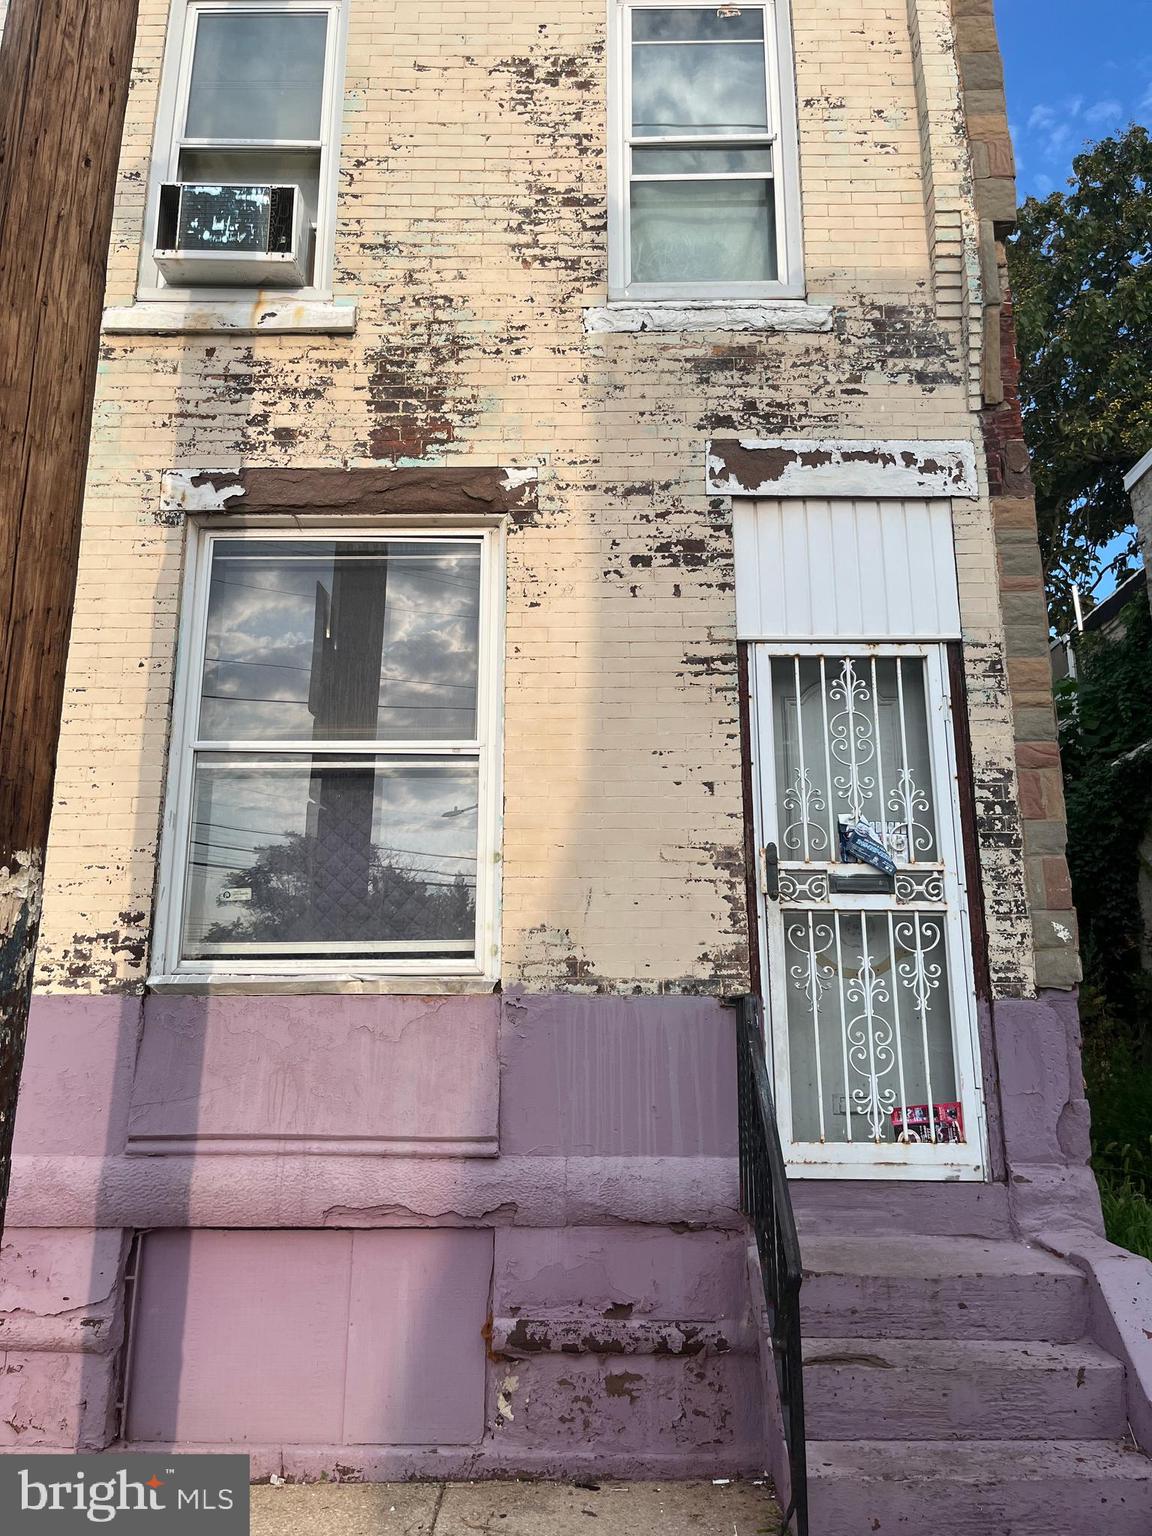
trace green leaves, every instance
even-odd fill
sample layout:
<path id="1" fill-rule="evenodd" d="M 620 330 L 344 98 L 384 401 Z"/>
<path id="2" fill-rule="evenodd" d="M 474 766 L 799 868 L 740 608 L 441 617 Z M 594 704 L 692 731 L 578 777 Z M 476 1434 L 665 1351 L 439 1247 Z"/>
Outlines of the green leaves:
<path id="1" fill-rule="evenodd" d="M 1130 524 L 1130 510 L 1122 475 L 1152 446 L 1152 142 L 1146 129 L 1134 124 L 1124 135 L 1102 140 L 1073 162 L 1075 178 L 1071 191 L 1025 202 L 1007 255 L 1015 308 L 1025 433 L 1033 459 L 1041 543 L 1051 608 L 1057 627 L 1070 628 L 1072 581 L 1090 590 L 1104 568 L 1123 568 L 1128 547 L 1102 565 L 1101 550 Z"/>
<path id="2" fill-rule="evenodd" d="M 1125 608 L 1116 632 L 1082 636 L 1077 645 L 1078 679 L 1059 686 L 1057 697 L 1069 832 L 1068 859 L 1080 925 L 1086 980 L 1083 1011 L 1086 1030 L 1117 1025 L 1135 1038 L 1152 1039 L 1149 979 L 1143 970 L 1144 920 L 1139 893 L 1146 836 L 1152 817 L 1152 670 L 1147 663 L 1152 646 L 1152 616 L 1142 593 Z"/>

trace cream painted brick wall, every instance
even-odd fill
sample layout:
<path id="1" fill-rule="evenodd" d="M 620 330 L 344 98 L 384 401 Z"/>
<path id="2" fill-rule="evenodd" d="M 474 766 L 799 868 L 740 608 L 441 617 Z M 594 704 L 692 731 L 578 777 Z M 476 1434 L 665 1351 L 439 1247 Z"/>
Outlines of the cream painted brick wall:
<path id="1" fill-rule="evenodd" d="M 747 984 L 739 740 L 729 504 L 703 495 L 703 443 L 713 433 L 979 438 L 968 403 L 968 337 L 936 309 L 912 46 L 905 2 L 794 0 L 809 294 L 836 302 L 834 334 L 584 335 L 582 307 L 605 302 L 605 18 L 602 0 L 427 6 L 355 0 L 351 12 L 337 243 L 336 292 L 360 302 L 354 337 L 106 337 L 101 368 L 41 953 L 41 985 L 48 989 L 131 989 L 146 972 L 185 529 L 157 515 L 159 475 L 168 467 L 359 465 L 417 461 L 540 466 L 540 515 L 509 536 L 503 940 L 505 984 L 731 992 Z M 986 504 L 955 508 L 976 749 L 988 794 L 1013 793 L 1010 713 L 1001 674 L 994 555 Z M 143 0 L 113 239 L 109 302 L 132 302 L 167 0 Z M 1028 989 L 1027 911 L 1007 899 L 993 916 L 993 940 L 1009 990 Z M 998 889 L 1012 887 L 1013 868 L 989 849 Z"/>

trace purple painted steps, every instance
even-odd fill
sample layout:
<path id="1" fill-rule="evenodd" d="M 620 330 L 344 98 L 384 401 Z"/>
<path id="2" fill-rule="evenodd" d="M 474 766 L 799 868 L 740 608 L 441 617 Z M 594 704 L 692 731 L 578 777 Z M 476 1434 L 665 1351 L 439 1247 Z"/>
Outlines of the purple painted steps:
<path id="1" fill-rule="evenodd" d="M 1088 1297 L 1086 1277 L 1071 1264 L 1023 1243 L 980 1238 L 801 1235 L 805 1276 L 802 1297 L 812 1536 L 901 1536 L 929 1529 L 970 1536 L 1152 1536 L 1152 1463 L 1127 1443 L 1122 1364 L 1088 1339 Z"/>
<path id="2" fill-rule="evenodd" d="M 809 1436 L 817 1440 L 852 1440 L 865 1425 L 874 1440 L 958 1440 L 986 1438 L 1033 1440 L 1040 1424 L 1043 1435 L 1062 1439 L 1095 1438 L 1122 1439 L 1127 1429 L 1124 1402 L 1124 1371 L 1120 1362 L 1091 1343 L 1061 1344 L 921 1339 L 864 1341 L 818 1339 L 805 1342 L 805 1403 Z"/>
<path id="3" fill-rule="evenodd" d="M 1152 1529 L 1152 1509 L 1147 1458 L 1103 1440 L 1022 1443 L 990 1440 L 981 1442 L 824 1442 L 809 1445 L 811 1536 L 921 1536 L 928 1531 L 957 1536 L 1148 1536 Z"/>
<path id="4" fill-rule="evenodd" d="M 1019 1243 L 966 1238 L 887 1236 L 876 1238 L 803 1238 L 801 1243 L 805 1277 L 801 1295 L 804 1337 L 976 1338 L 1070 1342 L 1086 1334 L 1088 1301 L 1086 1280 L 1077 1268 L 1045 1252 Z"/>

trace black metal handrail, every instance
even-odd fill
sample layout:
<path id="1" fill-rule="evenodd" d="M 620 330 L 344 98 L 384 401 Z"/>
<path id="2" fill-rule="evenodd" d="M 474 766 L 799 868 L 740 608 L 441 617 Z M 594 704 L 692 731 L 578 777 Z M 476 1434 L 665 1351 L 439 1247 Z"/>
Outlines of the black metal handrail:
<path id="1" fill-rule="evenodd" d="M 754 1230 L 760 1262 L 790 1470 L 790 1501 L 784 1517 L 784 1528 L 794 1527 L 795 1536 L 808 1536 L 807 1468 L 800 1313 L 801 1255 L 765 1057 L 762 1007 L 758 998 L 747 996 L 740 1000 L 738 1033 L 739 1148 L 742 1209 Z"/>

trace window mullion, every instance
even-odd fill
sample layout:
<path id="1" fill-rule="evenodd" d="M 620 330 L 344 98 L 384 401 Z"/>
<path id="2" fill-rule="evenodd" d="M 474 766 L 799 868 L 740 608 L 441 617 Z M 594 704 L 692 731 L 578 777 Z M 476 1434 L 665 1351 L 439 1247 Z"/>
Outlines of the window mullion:
<path id="1" fill-rule="evenodd" d="M 318 139 L 308 140 L 222 139 L 181 137 L 178 142 L 178 150 L 241 151 L 262 152 L 302 151 L 323 152 L 323 142 Z"/>
<path id="2" fill-rule="evenodd" d="M 476 756 L 484 750 L 484 743 L 477 741 L 461 743 L 455 742 L 360 742 L 319 740 L 302 742 L 297 740 L 280 741 L 257 739 L 218 741 L 197 738 L 190 743 L 190 750 L 198 752 L 315 755 L 344 755 L 357 754 L 410 756 L 433 755 L 447 757 Z"/>
<path id="3" fill-rule="evenodd" d="M 776 134 L 762 134 L 746 133 L 726 135 L 711 134 L 654 136 L 626 135 L 625 143 L 630 148 L 659 147 L 708 147 L 712 146 L 731 147 L 745 146 L 752 147 L 771 147 L 776 141 Z"/>

